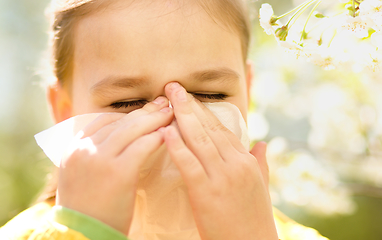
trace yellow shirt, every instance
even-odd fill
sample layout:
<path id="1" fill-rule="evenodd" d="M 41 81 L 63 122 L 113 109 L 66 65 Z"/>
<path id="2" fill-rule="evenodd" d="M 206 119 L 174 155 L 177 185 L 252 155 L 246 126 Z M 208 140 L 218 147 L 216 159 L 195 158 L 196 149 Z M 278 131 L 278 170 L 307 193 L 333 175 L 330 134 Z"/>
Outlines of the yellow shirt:
<path id="1" fill-rule="evenodd" d="M 57 207 L 53 207 L 54 202 L 42 202 L 22 212 L 10 221 L 0 229 L 0 239 L 3 240 L 65 240 L 101 240 L 105 239 L 122 240 L 127 238 L 117 231 L 99 221 L 74 211 Z M 283 240 L 329 240 L 320 235 L 316 230 L 300 225 L 284 215 L 278 210 L 274 208 L 274 216 L 279 238 Z M 67 221 L 76 222 L 80 221 L 83 226 L 79 226 L 75 224 L 68 227 Z"/>

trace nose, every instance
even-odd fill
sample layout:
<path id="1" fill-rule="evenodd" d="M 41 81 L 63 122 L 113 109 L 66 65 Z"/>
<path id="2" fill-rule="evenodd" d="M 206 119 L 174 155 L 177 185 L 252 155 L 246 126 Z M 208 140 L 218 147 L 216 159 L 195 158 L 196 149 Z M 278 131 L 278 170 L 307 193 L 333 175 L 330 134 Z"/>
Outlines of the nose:
<path id="1" fill-rule="evenodd" d="M 165 98 L 170 99 L 170 95 L 172 91 L 177 90 L 175 89 L 179 88 L 179 84 L 182 88 L 183 87 L 180 83 L 176 81 L 166 83 L 161 89 L 160 92 L 158 92 L 154 97 L 153 95 L 153 99 L 155 99 L 160 96 L 167 97 Z M 170 107 L 172 107 L 171 105 L 171 101 L 170 103 Z"/>

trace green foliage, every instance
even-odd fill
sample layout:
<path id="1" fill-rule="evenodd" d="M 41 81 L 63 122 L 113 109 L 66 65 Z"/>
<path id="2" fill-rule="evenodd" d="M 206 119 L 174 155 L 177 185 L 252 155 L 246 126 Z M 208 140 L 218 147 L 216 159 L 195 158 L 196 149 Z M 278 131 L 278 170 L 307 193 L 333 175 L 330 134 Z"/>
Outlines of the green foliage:
<path id="1" fill-rule="evenodd" d="M 326 18 L 324 17 L 326 16 L 321 13 L 316 13 L 314 16 L 317 18 Z"/>
<path id="2" fill-rule="evenodd" d="M 48 1 L 2 1 L 0 11 L 1 18 L 0 25 L 0 50 L 1 54 L 0 59 L 0 92 L 2 96 L 0 116 L 0 192 L 0 226 L 30 205 L 45 183 L 45 176 L 50 170 L 51 165 L 34 141 L 33 135 L 51 124 L 46 106 L 44 90 L 36 84 L 40 79 L 35 75 L 42 52 L 46 45 L 47 36 L 45 35 L 46 23 L 44 16 L 44 9 Z"/>

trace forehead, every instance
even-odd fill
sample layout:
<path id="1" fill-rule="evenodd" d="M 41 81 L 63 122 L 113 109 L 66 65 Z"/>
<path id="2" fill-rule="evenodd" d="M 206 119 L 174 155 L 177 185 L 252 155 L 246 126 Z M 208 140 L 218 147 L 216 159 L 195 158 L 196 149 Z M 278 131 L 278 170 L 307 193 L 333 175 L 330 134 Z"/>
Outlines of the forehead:
<path id="1" fill-rule="evenodd" d="M 194 1 L 159 1 L 134 1 L 130 3 L 120 1 L 81 19 L 76 27 L 74 43 L 75 47 L 73 76 L 95 83 L 111 73 L 115 75 L 137 75 L 149 78 L 153 76 L 158 80 L 165 81 L 169 80 L 173 81 L 183 77 L 187 73 L 195 71 L 201 71 L 205 68 L 218 68 L 227 67 L 231 68 L 239 74 L 243 74 L 243 66 L 240 37 L 216 22 Z"/>

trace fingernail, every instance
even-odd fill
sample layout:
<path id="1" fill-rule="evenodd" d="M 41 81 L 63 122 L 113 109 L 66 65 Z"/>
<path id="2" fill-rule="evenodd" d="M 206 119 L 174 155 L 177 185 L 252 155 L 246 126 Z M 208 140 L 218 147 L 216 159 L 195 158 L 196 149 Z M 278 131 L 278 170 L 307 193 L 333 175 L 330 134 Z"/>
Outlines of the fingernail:
<path id="1" fill-rule="evenodd" d="M 162 127 L 158 129 L 159 132 L 164 133 L 165 132 L 165 128 L 163 127 Z"/>
<path id="2" fill-rule="evenodd" d="M 165 101 L 164 97 L 160 96 L 156 98 L 153 102 L 155 104 L 160 105 L 164 103 Z"/>
<path id="3" fill-rule="evenodd" d="M 176 91 L 176 96 L 178 99 L 178 100 L 183 102 L 187 101 L 187 94 L 185 90 L 184 89 L 180 89 L 177 93 Z"/>
<path id="4" fill-rule="evenodd" d="M 180 87 L 181 87 L 179 83 L 175 82 L 171 83 L 169 88 L 170 88 L 171 91 L 176 89 Z"/>
<path id="5" fill-rule="evenodd" d="M 166 113 L 168 113 L 172 110 L 170 108 L 166 107 L 167 108 L 163 108 L 159 111 Z"/>

